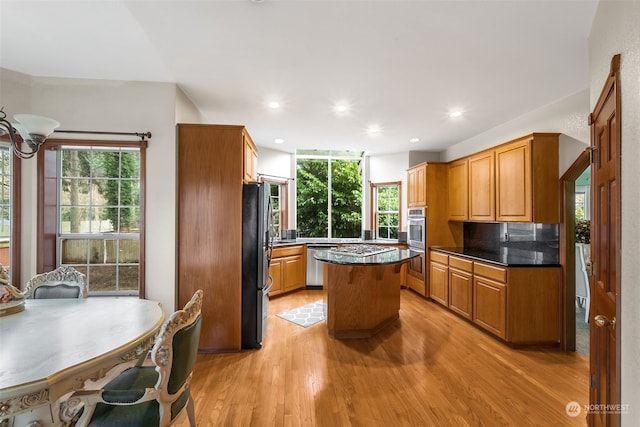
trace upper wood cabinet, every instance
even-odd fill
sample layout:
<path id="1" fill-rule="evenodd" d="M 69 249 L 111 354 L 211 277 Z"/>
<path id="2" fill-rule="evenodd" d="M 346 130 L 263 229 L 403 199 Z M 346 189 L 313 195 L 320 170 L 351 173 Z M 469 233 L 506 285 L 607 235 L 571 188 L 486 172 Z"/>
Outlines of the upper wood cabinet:
<path id="1" fill-rule="evenodd" d="M 474 221 L 493 221 L 496 219 L 495 214 L 495 162 L 494 151 L 492 150 L 469 157 L 468 161 L 469 179 L 469 220 Z"/>
<path id="2" fill-rule="evenodd" d="M 496 175 L 496 220 L 512 222 L 559 223 L 559 153 L 558 134 L 543 134 L 535 133 L 510 142 L 495 149 Z"/>
<path id="3" fill-rule="evenodd" d="M 407 203 L 408 207 L 422 207 L 426 206 L 427 167 L 427 163 L 422 163 L 407 170 L 408 192 L 408 198 Z"/>
<path id="4" fill-rule="evenodd" d="M 468 219 L 468 160 L 465 158 L 449 164 L 448 173 L 448 197 L 449 219 L 456 221 L 464 221 Z"/>
<path id="5" fill-rule="evenodd" d="M 244 182 L 257 181 L 257 151 L 256 147 L 248 133 L 247 134 L 246 129 L 243 133 L 243 147 L 244 159 L 243 166 L 244 176 L 243 178 Z"/>

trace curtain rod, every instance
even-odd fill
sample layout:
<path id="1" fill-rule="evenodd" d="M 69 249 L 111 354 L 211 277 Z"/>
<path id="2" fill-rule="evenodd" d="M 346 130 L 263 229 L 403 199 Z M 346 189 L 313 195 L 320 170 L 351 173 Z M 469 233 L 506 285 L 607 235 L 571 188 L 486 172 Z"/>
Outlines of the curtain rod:
<path id="1" fill-rule="evenodd" d="M 258 172 L 257 177 L 268 177 L 280 179 L 289 180 L 293 181 L 295 178 L 286 177 L 273 175 L 259 173 Z"/>
<path id="2" fill-rule="evenodd" d="M 135 136 L 139 137 L 143 142 L 147 138 L 152 138 L 152 132 L 121 132 L 99 131 L 87 131 L 65 130 L 60 130 L 56 129 L 53 133 L 58 133 L 81 134 L 86 134 L 109 135 L 116 135 Z"/>

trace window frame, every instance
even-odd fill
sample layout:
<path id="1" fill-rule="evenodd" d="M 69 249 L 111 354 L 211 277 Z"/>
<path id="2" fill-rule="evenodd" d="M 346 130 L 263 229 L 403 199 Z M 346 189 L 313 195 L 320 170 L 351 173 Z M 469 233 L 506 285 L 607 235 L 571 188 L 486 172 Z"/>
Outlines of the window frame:
<path id="1" fill-rule="evenodd" d="M 37 159 L 38 181 L 37 198 L 38 202 L 37 247 L 37 256 L 36 265 L 37 273 L 53 270 L 58 267 L 59 254 L 58 249 L 58 179 L 57 151 L 64 146 L 87 147 L 138 148 L 140 157 L 140 221 L 139 244 L 139 277 L 138 298 L 145 298 L 146 293 L 145 280 L 145 244 L 146 240 L 145 225 L 146 183 L 146 155 L 147 141 L 128 141 L 69 139 L 48 139 L 38 153 Z"/>
<path id="2" fill-rule="evenodd" d="M 379 222 L 379 212 L 377 208 L 378 194 L 378 188 L 383 187 L 398 186 L 398 233 L 401 231 L 403 217 L 402 212 L 402 181 L 391 181 L 387 182 L 370 183 L 370 197 L 371 219 L 372 229 L 375 230 L 376 239 L 387 240 L 394 240 L 378 236 Z"/>
<path id="3" fill-rule="evenodd" d="M 21 183 L 22 161 L 23 160 L 13 154 L 13 148 L 9 139 L 8 135 L 3 135 L 0 139 L 8 148 L 11 158 L 10 172 L 11 176 L 10 215 L 10 225 L 11 229 L 10 234 L 10 265 L 4 267 L 9 267 L 12 285 L 17 288 L 21 287 L 21 197 Z"/>
<path id="4" fill-rule="evenodd" d="M 259 180 L 262 182 L 268 183 L 272 186 L 277 186 L 279 189 L 279 202 L 280 209 L 279 214 L 280 218 L 280 235 L 275 239 L 277 240 L 281 239 L 281 233 L 283 229 L 288 229 L 288 210 L 289 180 L 285 178 L 280 178 L 265 176 L 260 176 Z"/>
<path id="5" fill-rule="evenodd" d="M 299 160 L 306 159 L 327 160 L 328 190 L 327 199 L 327 215 L 328 219 L 327 228 L 327 234 L 326 238 L 334 238 L 334 230 L 332 224 L 333 212 L 332 208 L 333 204 L 332 165 L 333 161 L 358 161 L 361 169 L 365 158 L 364 152 L 357 152 L 334 150 L 297 150 L 295 155 L 296 175 L 296 186 L 298 182 L 297 169 Z M 360 219 L 361 230 L 365 223 L 364 212 L 364 206 L 365 202 L 364 198 L 365 186 L 365 174 L 361 172 L 361 179 L 360 188 L 362 192 L 362 197 L 360 201 L 362 210 Z M 298 195 L 296 190 L 296 215 L 298 215 L 297 202 Z"/>

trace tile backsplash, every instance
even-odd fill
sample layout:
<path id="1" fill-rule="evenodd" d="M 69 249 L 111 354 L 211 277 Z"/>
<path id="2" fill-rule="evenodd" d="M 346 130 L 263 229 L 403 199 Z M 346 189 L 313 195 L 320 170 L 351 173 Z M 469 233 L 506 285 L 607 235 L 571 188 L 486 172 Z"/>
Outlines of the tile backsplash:
<path id="1" fill-rule="evenodd" d="M 499 253 L 506 249 L 513 253 L 520 250 L 528 252 L 532 251 L 544 253 L 557 257 L 559 253 L 559 224 L 506 223 L 474 223 L 466 222 L 463 227 L 464 233 L 464 248 Z"/>

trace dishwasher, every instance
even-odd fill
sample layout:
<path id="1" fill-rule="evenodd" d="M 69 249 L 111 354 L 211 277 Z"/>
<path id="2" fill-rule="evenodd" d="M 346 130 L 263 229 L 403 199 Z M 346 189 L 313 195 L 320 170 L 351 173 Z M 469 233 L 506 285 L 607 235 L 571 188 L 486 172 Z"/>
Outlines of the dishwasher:
<path id="1" fill-rule="evenodd" d="M 333 245 L 315 246 L 311 246 L 307 245 L 307 268 L 306 275 L 307 279 L 306 288 L 323 288 L 323 265 L 324 263 L 314 258 L 314 254 L 319 251 L 334 249 L 338 246 Z"/>

